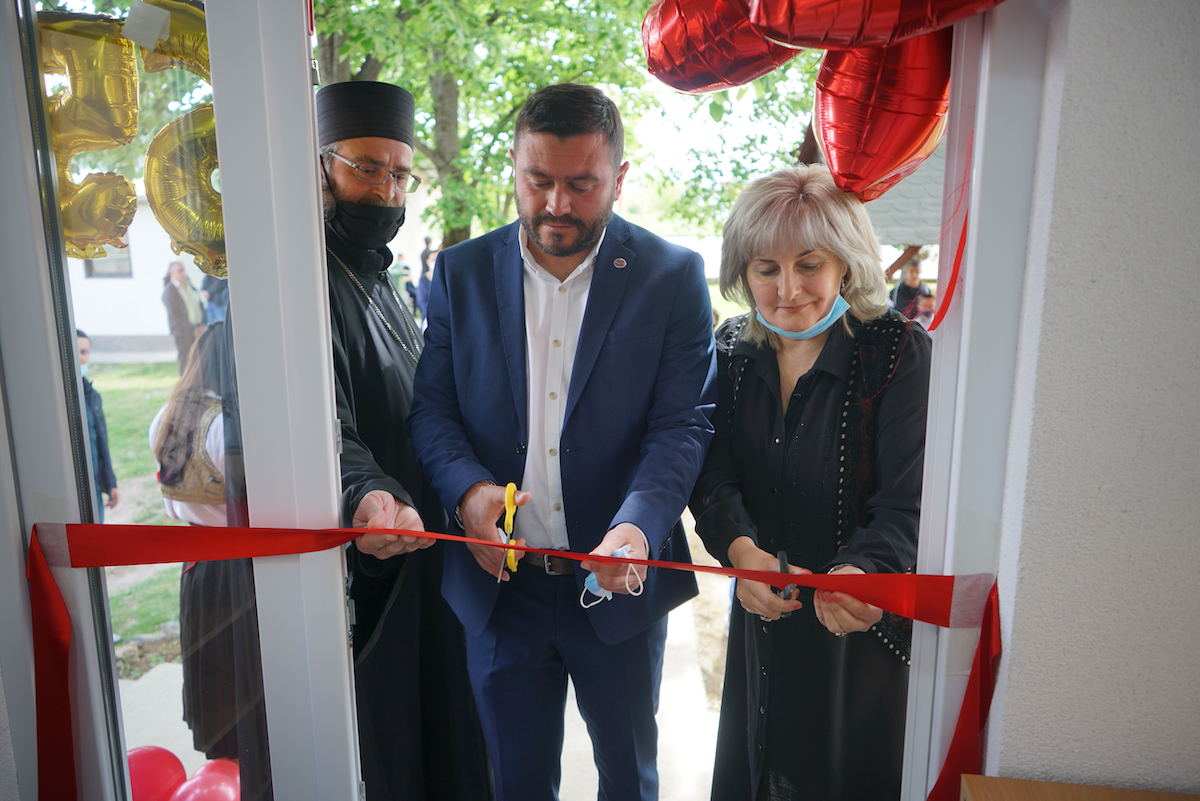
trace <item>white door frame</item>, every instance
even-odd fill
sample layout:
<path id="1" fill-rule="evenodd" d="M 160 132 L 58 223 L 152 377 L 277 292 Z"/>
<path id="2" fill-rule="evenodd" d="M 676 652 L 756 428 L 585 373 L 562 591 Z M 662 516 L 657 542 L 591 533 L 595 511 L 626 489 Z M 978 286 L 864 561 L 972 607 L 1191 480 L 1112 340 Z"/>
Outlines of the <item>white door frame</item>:
<path id="1" fill-rule="evenodd" d="M 965 177 L 969 194 L 967 242 L 955 297 L 933 337 L 934 343 L 917 571 L 961 575 L 996 572 L 1021 308 L 1041 109 L 1050 0 L 1008 0 L 987 13 L 957 25 L 945 181 L 946 197 L 939 269 L 939 294 L 944 301 L 963 220 L 956 202 Z M 954 731 L 978 637 L 978 629 L 944 629 L 915 623 L 906 741 L 904 799 L 924 799 L 935 783 Z"/>

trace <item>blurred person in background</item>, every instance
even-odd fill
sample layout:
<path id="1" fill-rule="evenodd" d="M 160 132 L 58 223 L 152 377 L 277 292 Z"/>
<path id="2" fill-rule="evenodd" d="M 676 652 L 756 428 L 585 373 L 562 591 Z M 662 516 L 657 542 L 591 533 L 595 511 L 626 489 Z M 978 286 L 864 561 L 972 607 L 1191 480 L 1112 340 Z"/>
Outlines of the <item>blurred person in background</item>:
<path id="1" fill-rule="evenodd" d="M 180 582 L 180 640 L 183 669 L 183 718 L 192 731 L 194 748 L 211 759 L 225 758 L 237 761 L 241 755 L 237 724 L 241 716 L 238 694 L 251 685 L 239 671 L 235 638 L 242 627 L 232 623 L 247 613 L 247 598 L 238 602 L 231 593 L 230 570 L 248 559 L 185 563 Z M 158 478 L 166 517 L 198 526 L 226 527 L 225 452 L 224 423 L 220 394 L 220 352 L 223 321 L 210 326 L 194 344 L 183 373 L 167 402 L 149 425 L 149 439 L 158 467 Z"/>
<path id="2" fill-rule="evenodd" d="M 169 328 L 176 344 L 179 369 L 181 376 L 193 344 L 203 331 L 205 324 L 205 315 L 201 297 L 188 278 L 183 263 L 179 261 L 172 261 L 164 280 L 164 288 L 161 299 L 167 311 Z"/>
<path id="3" fill-rule="evenodd" d="M 84 402 L 93 468 L 94 487 L 96 495 L 95 522 L 103 524 L 105 508 L 114 509 L 119 501 L 119 493 L 108 445 L 107 425 L 100 394 L 87 377 L 91 351 L 91 340 L 81 329 L 76 329 L 78 351 L 84 394 Z M 104 500 L 103 495 L 108 495 L 108 502 Z"/>

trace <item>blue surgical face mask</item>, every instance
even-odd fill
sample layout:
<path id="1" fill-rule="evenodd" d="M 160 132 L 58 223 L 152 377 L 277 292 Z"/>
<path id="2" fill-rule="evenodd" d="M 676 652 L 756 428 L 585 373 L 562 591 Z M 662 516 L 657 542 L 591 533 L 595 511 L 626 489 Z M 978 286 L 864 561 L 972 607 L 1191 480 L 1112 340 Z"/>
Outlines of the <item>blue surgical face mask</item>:
<path id="1" fill-rule="evenodd" d="M 795 340 L 803 340 L 810 339 L 824 332 L 842 317 L 850 306 L 839 293 L 831 310 L 822 320 L 806 330 L 799 332 L 787 331 L 769 323 L 764 319 L 761 313 L 756 310 L 756 315 L 758 322 L 771 331 L 781 336 Z"/>
<path id="2" fill-rule="evenodd" d="M 585 609 L 612 598 L 613 593 L 600 587 L 594 573 L 588 573 L 585 579 L 585 587 L 580 596 L 580 605 Z M 636 577 L 632 564 L 627 566 L 626 581 L 626 588 L 630 595 L 636 596 L 640 595 L 643 589 L 643 585 L 639 581 L 636 592 L 629 582 L 631 576 Z M 629 556 L 631 546 L 625 545 L 610 554 L 615 557 L 624 558 Z M 589 603 L 584 600 L 589 593 L 597 599 Z"/>
<path id="3" fill-rule="evenodd" d="M 88 364 L 84 364 L 82 365 L 81 366 L 81 375 L 86 376 L 88 369 L 89 365 Z"/>

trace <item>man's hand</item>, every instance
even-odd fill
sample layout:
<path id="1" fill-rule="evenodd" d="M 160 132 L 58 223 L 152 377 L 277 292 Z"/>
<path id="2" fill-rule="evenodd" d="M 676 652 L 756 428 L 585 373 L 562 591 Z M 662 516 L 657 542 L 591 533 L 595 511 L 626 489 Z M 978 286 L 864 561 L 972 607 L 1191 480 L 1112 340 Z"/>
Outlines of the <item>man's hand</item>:
<path id="1" fill-rule="evenodd" d="M 458 507 L 459 516 L 464 526 L 466 537 L 495 542 L 502 542 L 497 526 L 497 520 L 505 511 L 505 488 L 486 482 L 478 482 L 469 488 L 463 496 Z M 467 543 L 468 548 L 474 556 L 481 568 L 493 576 L 500 575 L 502 580 L 509 580 L 508 572 L 501 572 L 501 567 L 505 559 L 505 550 L 475 543 Z M 532 498 L 531 493 L 518 491 L 513 499 L 518 507 L 526 504 Z M 524 545 L 524 539 L 518 539 L 516 544 Z"/>
<path id="2" fill-rule="evenodd" d="M 736 597 L 747 612 L 758 615 L 764 620 L 778 620 L 784 613 L 800 609 L 802 605 L 797 599 L 798 591 L 794 591 L 789 598 L 781 598 L 772 586 L 765 583 L 738 578 L 736 589 Z M 742 536 L 735 539 L 728 549 L 729 559 L 734 568 L 775 572 L 780 568 L 778 558 L 757 547 L 749 537 Z M 789 565 L 789 574 L 810 574 L 810 570 Z"/>
<path id="3" fill-rule="evenodd" d="M 598 584 L 602 589 L 621 594 L 630 594 L 630 588 L 637 591 L 645 579 L 647 568 L 643 565 L 630 565 L 622 563 L 584 561 L 580 564 L 584 569 L 594 573 Z M 589 553 L 593 555 L 610 556 L 618 549 L 626 545 L 631 545 L 628 558 L 647 559 L 647 539 L 638 527 L 628 523 L 622 523 L 609 530 L 600 544 Z"/>
<path id="4" fill-rule="evenodd" d="M 109 499 L 105 506 L 107 508 L 113 508 L 117 506 L 119 502 L 119 492 L 117 487 L 112 487 L 108 494 Z"/>
<path id="5" fill-rule="evenodd" d="M 363 497 L 355 511 L 352 520 L 352 528 L 424 530 L 423 522 L 414 508 L 398 500 L 388 492 L 381 490 L 373 490 Z M 355 545 L 362 552 L 383 559 L 431 546 L 435 541 L 431 538 L 425 538 L 408 535 L 365 534 L 355 539 Z"/>

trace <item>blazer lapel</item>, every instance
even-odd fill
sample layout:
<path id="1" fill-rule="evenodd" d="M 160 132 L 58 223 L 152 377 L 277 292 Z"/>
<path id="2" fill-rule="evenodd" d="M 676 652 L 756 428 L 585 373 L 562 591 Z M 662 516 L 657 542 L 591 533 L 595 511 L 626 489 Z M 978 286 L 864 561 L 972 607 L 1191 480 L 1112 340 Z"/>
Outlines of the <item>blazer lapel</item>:
<path id="1" fill-rule="evenodd" d="M 524 313 L 523 266 L 517 234 L 518 223 L 513 223 L 505 233 L 505 246 L 493 255 L 493 265 L 500 335 L 512 388 L 513 398 L 520 429 L 521 442 L 526 442 L 528 429 L 527 418 L 528 413 Z"/>
<path id="2" fill-rule="evenodd" d="M 613 215 L 596 260 L 586 308 L 578 341 L 564 416 L 564 424 L 569 420 L 575 406 L 586 385 L 624 294 L 630 273 L 637 268 L 635 253 L 625 245 L 631 234 L 627 223 Z"/>

